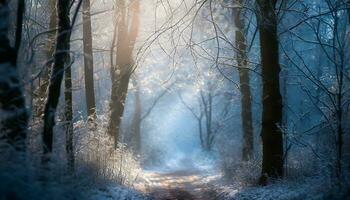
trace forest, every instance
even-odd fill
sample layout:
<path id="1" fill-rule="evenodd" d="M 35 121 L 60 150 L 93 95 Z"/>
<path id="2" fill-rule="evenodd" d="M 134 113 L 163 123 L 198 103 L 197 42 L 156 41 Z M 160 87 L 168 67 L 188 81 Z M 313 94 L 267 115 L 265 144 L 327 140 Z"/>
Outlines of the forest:
<path id="1" fill-rule="evenodd" d="M 305 200 L 350 200 L 350 0 L 0 0 L 0 200 Z"/>

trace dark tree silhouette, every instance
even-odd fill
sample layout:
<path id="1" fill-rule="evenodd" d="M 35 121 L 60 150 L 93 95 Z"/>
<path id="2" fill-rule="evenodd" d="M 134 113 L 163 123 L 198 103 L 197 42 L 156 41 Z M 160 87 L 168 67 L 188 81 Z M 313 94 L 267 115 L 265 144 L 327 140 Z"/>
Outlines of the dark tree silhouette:
<path id="1" fill-rule="evenodd" d="M 52 63 L 52 57 L 54 56 L 56 33 L 57 22 L 56 1 L 58 0 L 50 0 L 49 8 L 51 13 L 50 17 L 49 26 L 49 32 L 47 37 L 47 41 L 45 49 L 45 54 L 46 54 L 45 58 L 47 63 L 44 67 L 41 72 L 41 76 L 39 80 L 39 86 L 37 91 L 38 99 L 36 107 L 36 113 L 37 117 L 41 117 L 43 115 L 45 107 L 45 101 L 47 96 L 47 92 L 50 80 L 50 76 Z"/>
<path id="2" fill-rule="evenodd" d="M 17 22 L 15 47 L 11 47 L 8 36 L 10 11 L 7 0 L 0 0 L 0 72 L 1 76 L 0 83 L 0 113 L 1 111 L 0 126 L 1 138 L 5 139 L 8 143 L 15 147 L 16 150 L 23 151 L 25 150 L 25 142 L 27 127 L 27 119 L 28 117 L 25 105 L 25 101 L 22 90 L 17 68 L 17 56 L 21 41 L 22 29 L 22 22 L 24 9 L 24 5 L 22 1 L 19 1 L 17 15 Z"/>
<path id="3" fill-rule="evenodd" d="M 262 66 L 262 74 L 263 88 L 262 99 L 263 103 L 262 124 L 261 134 L 263 146 L 263 154 L 262 173 L 261 184 L 265 184 L 264 177 L 278 178 L 283 176 L 283 142 L 282 133 L 279 127 L 282 119 L 282 98 L 280 92 L 280 86 L 279 75 L 280 71 L 279 58 L 279 47 L 277 31 L 277 17 L 275 12 L 276 0 L 271 0 L 267 1 L 263 0 L 257 0 L 257 6 L 258 10 L 257 12 L 258 26 L 260 37 L 261 58 Z"/>
<path id="4" fill-rule="evenodd" d="M 95 96 L 94 85 L 94 72 L 93 61 L 92 38 L 91 21 L 90 4 L 90 0 L 84 0 L 83 3 L 83 37 L 84 59 L 84 66 L 85 86 L 86 102 L 88 118 L 89 122 L 91 122 L 90 125 L 95 122 L 96 116 Z"/>
<path id="5" fill-rule="evenodd" d="M 249 160 L 253 154 L 253 133 L 251 99 L 250 83 L 249 74 L 249 70 L 248 61 L 246 40 L 245 31 L 245 20 L 243 14 L 243 0 L 240 0 L 237 2 L 239 6 L 236 8 L 234 8 L 233 16 L 236 29 L 235 36 L 235 41 L 237 49 L 236 56 L 237 64 L 239 75 L 240 82 L 241 102 L 241 112 L 243 135 L 243 146 L 242 159 L 245 161 Z"/>
<path id="6" fill-rule="evenodd" d="M 66 149 L 68 168 L 71 173 L 74 169 L 74 162 L 73 141 L 73 110 L 72 79 L 72 73 L 71 68 L 70 57 L 69 52 L 66 56 L 66 61 L 65 74 L 64 73 L 65 79 L 65 89 L 64 93 L 65 101 L 65 117 L 66 145 Z M 70 49 L 70 44 L 67 45 L 68 49 Z"/>
<path id="7" fill-rule="evenodd" d="M 70 0 L 57 0 L 57 6 L 58 26 L 53 66 L 52 67 L 52 74 L 51 74 L 48 92 L 48 96 L 45 107 L 44 114 L 43 144 L 44 146 L 43 148 L 44 154 L 50 153 L 52 152 L 53 134 L 53 128 L 55 124 L 55 115 L 60 95 L 60 89 L 64 73 L 65 67 L 67 67 L 69 55 L 71 28 L 69 12 L 70 12 Z"/>

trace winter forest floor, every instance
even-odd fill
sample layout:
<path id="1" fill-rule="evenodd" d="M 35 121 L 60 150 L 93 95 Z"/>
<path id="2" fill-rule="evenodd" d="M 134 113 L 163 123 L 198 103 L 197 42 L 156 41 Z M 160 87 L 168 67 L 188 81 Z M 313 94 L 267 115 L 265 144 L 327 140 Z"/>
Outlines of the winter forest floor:
<path id="1" fill-rule="evenodd" d="M 142 190 L 146 192 L 152 199 L 157 200 L 198 200 L 205 199 L 210 200 L 215 199 L 216 195 L 214 188 L 209 185 L 209 179 L 215 177 L 215 175 L 210 175 L 203 171 L 191 169 L 192 170 L 182 170 L 170 172 L 146 172 L 144 178 L 146 185 L 141 186 Z"/>
<path id="2" fill-rule="evenodd" d="M 210 183 L 219 177 L 217 174 L 209 173 L 205 170 L 195 169 L 161 170 L 156 170 L 143 170 L 142 175 L 134 186 L 139 195 L 132 191 L 128 191 L 128 189 L 123 190 L 119 187 L 111 187 L 99 191 L 97 195 L 94 196 L 93 200 L 115 199 L 119 200 L 123 199 L 138 200 L 144 199 L 157 200 L 212 200 L 216 199 L 216 190 Z"/>
<path id="3" fill-rule="evenodd" d="M 103 191 L 104 195 L 97 195 L 93 200 L 103 200 L 108 199 L 119 200 L 273 200 L 277 199 L 288 200 L 301 200 L 305 199 L 310 200 L 346 200 L 350 199 L 350 194 L 347 187 L 340 187 L 327 183 L 327 180 L 315 177 L 292 181 L 290 180 L 278 181 L 267 186 L 247 185 L 243 185 L 233 180 L 229 182 L 223 181 L 223 177 L 213 169 L 187 168 L 182 168 L 178 169 L 144 169 L 134 186 L 135 191 L 126 189 L 122 190 L 118 187 L 112 187 L 107 190 Z"/>

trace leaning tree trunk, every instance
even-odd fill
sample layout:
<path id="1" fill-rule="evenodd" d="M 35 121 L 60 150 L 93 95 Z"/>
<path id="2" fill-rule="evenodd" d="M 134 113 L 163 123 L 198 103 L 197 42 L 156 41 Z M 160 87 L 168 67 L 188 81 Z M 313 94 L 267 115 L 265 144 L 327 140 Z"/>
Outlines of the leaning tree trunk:
<path id="1" fill-rule="evenodd" d="M 283 144 L 282 133 L 279 127 L 281 123 L 282 113 L 282 98 L 280 92 L 279 72 L 280 73 L 278 40 L 277 29 L 277 17 L 275 11 L 276 1 L 270 0 L 271 1 L 257 0 L 258 10 L 257 16 L 258 20 L 258 25 L 260 36 L 262 71 L 263 90 L 262 99 L 263 103 L 261 136 L 262 136 L 263 153 L 262 170 L 261 184 L 266 184 L 266 177 L 279 178 L 283 176 Z"/>
<path id="2" fill-rule="evenodd" d="M 117 60 L 116 66 L 110 66 L 113 68 L 111 76 L 112 78 L 111 106 L 110 104 L 111 113 L 108 129 L 109 135 L 114 136 L 115 146 L 117 148 L 119 137 L 119 133 L 121 121 L 122 114 L 124 109 L 124 103 L 123 101 L 126 97 L 126 93 L 122 94 L 120 88 L 123 87 L 123 88 L 128 87 L 125 82 L 129 83 L 129 77 L 126 77 L 126 71 L 128 56 L 127 51 L 128 47 L 127 36 L 126 11 L 125 5 L 123 0 L 119 4 L 119 19 L 117 23 L 118 31 L 117 41 L 118 47 L 117 45 L 116 62 Z"/>
<path id="3" fill-rule="evenodd" d="M 235 41 L 237 48 L 236 58 L 237 62 L 240 81 L 241 103 L 241 115 L 243 134 L 243 141 L 244 139 L 243 146 L 242 157 L 243 161 L 248 161 L 253 155 L 253 130 L 252 119 L 251 96 L 249 75 L 247 50 L 245 33 L 244 32 L 245 26 L 244 19 L 242 15 L 242 7 L 235 9 L 234 14 L 234 21 L 236 29 L 235 36 Z M 240 7 L 242 3 L 242 0 L 239 1 Z"/>
<path id="4" fill-rule="evenodd" d="M 39 86 L 37 91 L 38 99 L 36 107 L 36 116 L 41 118 L 44 112 L 46 96 L 47 96 L 47 91 L 49 84 L 52 62 L 51 60 L 53 56 L 55 48 L 55 43 L 56 31 L 54 30 L 57 26 L 57 23 L 56 0 L 51 0 L 50 3 L 50 9 L 51 13 L 49 25 L 50 33 L 48 33 L 47 41 L 45 49 L 45 55 L 46 63 L 44 67 L 41 72 L 41 76 L 39 80 Z"/>
<path id="5" fill-rule="evenodd" d="M 111 104 L 110 108 L 111 110 L 111 114 L 108 129 L 108 133 L 112 136 L 114 136 L 115 143 L 115 147 L 117 147 L 119 139 L 119 135 L 121 122 L 124 110 L 124 107 L 131 75 L 133 71 L 134 62 L 133 61 L 132 54 L 135 44 L 138 33 L 139 25 L 139 1 L 134 1 L 128 11 L 132 13 L 132 18 L 129 32 L 128 29 L 125 1 L 121 0 L 119 7 L 118 5 L 120 11 L 119 16 L 118 27 L 118 31 L 116 59 L 116 66 L 112 66 L 112 83 Z"/>
<path id="6" fill-rule="evenodd" d="M 1 76 L 0 83 L 0 110 L 1 114 L 0 123 L 0 138 L 3 139 L 11 145 L 17 150 L 21 151 L 25 151 L 25 142 L 27 126 L 27 121 L 28 117 L 25 105 L 25 101 L 20 82 L 17 67 L 17 56 L 20 42 L 21 28 L 17 26 L 16 34 L 17 35 L 15 44 L 15 48 L 11 47 L 8 37 L 10 11 L 7 0 L 0 0 L 0 72 Z M 18 15 L 23 15 L 23 12 L 19 10 Z M 18 26 L 23 26 L 20 22 Z"/>
<path id="7" fill-rule="evenodd" d="M 93 61 L 92 38 L 91 16 L 90 9 L 90 0 L 84 0 L 83 3 L 83 37 L 84 59 L 84 66 L 85 86 L 86 102 L 89 125 L 93 125 L 90 128 L 94 127 L 94 125 L 96 117 L 95 94 L 94 89 L 94 74 Z"/>
<path id="8" fill-rule="evenodd" d="M 58 26 L 54 59 L 50 80 L 48 92 L 48 97 L 45 105 L 44 116 L 44 127 L 42 135 L 43 135 L 43 151 L 46 158 L 47 154 L 52 152 L 53 136 L 53 130 L 55 123 L 55 115 L 60 95 L 60 90 L 65 68 L 67 64 L 69 56 L 69 47 L 71 31 L 69 12 L 70 12 L 70 0 L 57 0 L 57 6 Z"/>
<path id="9" fill-rule="evenodd" d="M 118 83 L 119 83 L 117 87 L 116 87 L 112 85 L 112 89 L 111 110 L 111 114 L 110 121 L 108 129 L 109 133 L 114 136 L 115 143 L 115 147 L 117 147 L 119 140 L 120 127 L 122 118 L 123 115 L 125 102 L 128 90 L 129 80 L 130 82 L 130 75 L 132 74 L 129 74 L 128 70 L 123 70 L 123 74 L 116 77 L 119 77 Z M 127 67 L 129 66 L 124 66 Z"/>

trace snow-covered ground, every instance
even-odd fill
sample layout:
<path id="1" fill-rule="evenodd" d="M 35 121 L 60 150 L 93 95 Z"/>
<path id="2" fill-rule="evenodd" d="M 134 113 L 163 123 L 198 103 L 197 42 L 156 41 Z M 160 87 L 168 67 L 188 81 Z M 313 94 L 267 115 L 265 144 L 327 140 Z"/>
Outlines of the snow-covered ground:
<path id="1" fill-rule="evenodd" d="M 135 186 L 141 192 L 149 195 L 155 199 L 184 199 L 189 200 L 193 199 L 200 200 L 289 200 L 350 200 L 350 185 L 345 180 L 341 183 L 337 183 L 336 179 L 329 176 L 302 176 L 295 178 L 288 178 L 270 183 L 266 186 L 262 186 L 252 183 L 243 183 L 239 179 L 224 180 L 223 175 L 216 168 L 208 166 L 200 165 L 192 160 L 187 160 L 180 159 L 177 163 L 174 168 L 159 168 L 144 170 L 141 179 Z M 178 167 L 178 163 L 183 163 L 182 167 Z"/>
<path id="2" fill-rule="evenodd" d="M 118 186 L 110 186 L 105 188 L 96 190 L 92 192 L 91 200 L 148 200 L 149 198 L 134 190 Z"/>
<path id="3" fill-rule="evenodd" d="M 146 171 L 143 177 L 143 181 L 138 184 L 137 188 L 147 194 L 153 199 L 157 200 L 170 199 L 183 199 L 190 200 L 194 199 L 199 200 L 203 199 L 208 200 L 214 199 L 216 195 L 213 187 L 208 186 L 209 181 L 217 178 L 217 174 L 211 174 L 206 171 L 202 171 L 197 169 L 191 168 L 193 169 L 169 171 L 168 172 Z"/>
<path id="4" fill-rule="evenodd" d="M 228 186 L 224 186 L 220 187 L 218 197 L 217 199 L 222 200 L 334 200 L 345 200 L 350 199 L 350 191 L 348 186 L 337 187 L 336 185 L 327 183 L 324 179 L 314 178 L 307 178 L 300 181 L 279 181 L 273 184 L 265 186 L 260 186 L 242 187 L 235 185 Z"/>

